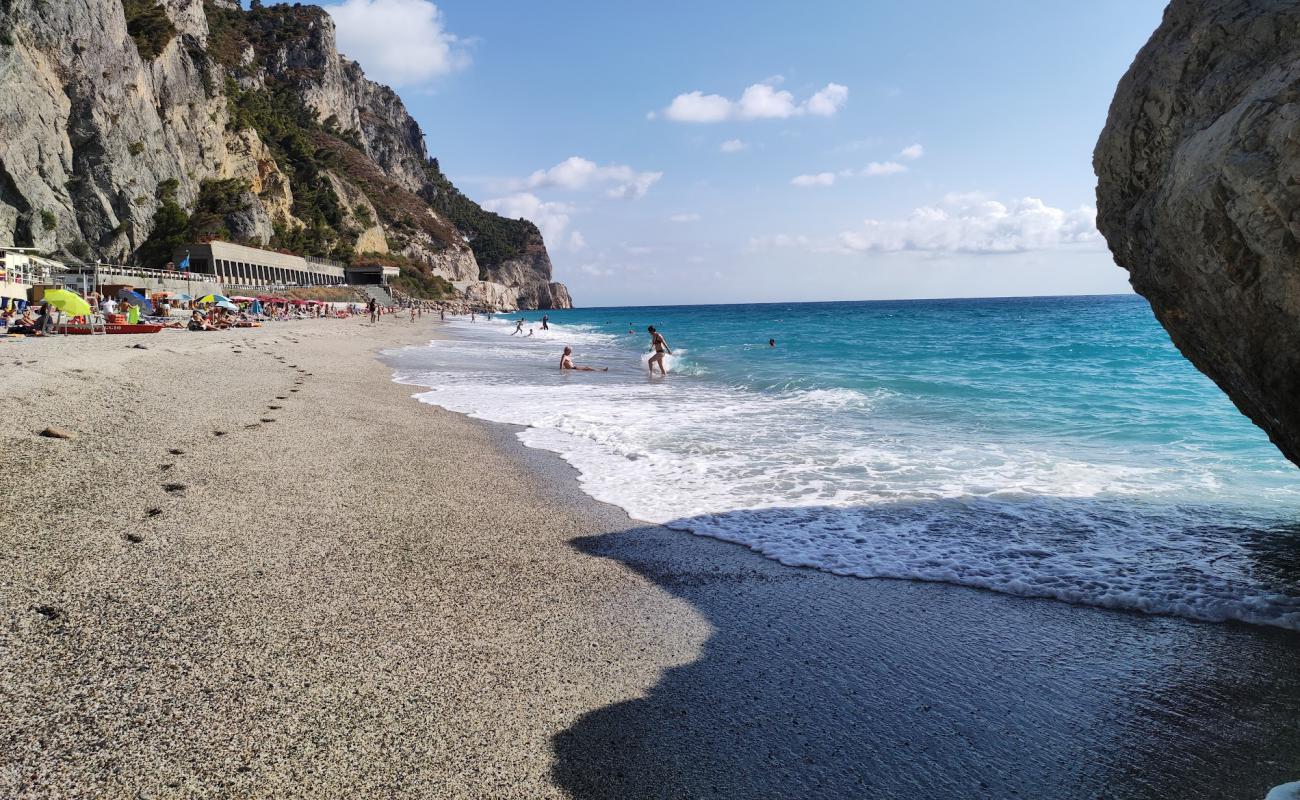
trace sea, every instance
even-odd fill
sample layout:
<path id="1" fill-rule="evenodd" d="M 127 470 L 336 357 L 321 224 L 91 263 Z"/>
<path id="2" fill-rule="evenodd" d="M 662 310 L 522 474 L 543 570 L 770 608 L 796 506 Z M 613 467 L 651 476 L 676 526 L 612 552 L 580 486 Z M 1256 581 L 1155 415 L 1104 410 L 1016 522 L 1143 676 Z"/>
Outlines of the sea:
<path id="1" fill-rule="evenodd" d="M 598 308 L 451 319 L 438 340 L 393 354 L 397 381 L 418 387 L 418 400 L 485 420 L 516 425 L 523 444 L 557 453 L 577 469 L 584 492 L 639 519 L 745 546 L 780 563 L 860 579 L 932 581 L 1119 610 L 1300 629 L 1300 469 L 1286 461 L 1215 385 L 1183 358 L 1138 296 L 1020 298 Z M 666 377 L 648 374 L 649 324 L 657 327 L 672 349 Z M 566 344 L 579 365 L 608 368 L 607 372 L 562 373 L 557 366 Z"/>

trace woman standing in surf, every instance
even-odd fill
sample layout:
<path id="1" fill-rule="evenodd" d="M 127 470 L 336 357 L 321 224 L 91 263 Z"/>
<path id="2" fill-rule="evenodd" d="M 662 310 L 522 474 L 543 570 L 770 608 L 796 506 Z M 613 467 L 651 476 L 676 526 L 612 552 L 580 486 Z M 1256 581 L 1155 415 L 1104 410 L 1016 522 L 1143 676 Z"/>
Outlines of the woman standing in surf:
<path id="1" fill-rule="evenodd" d="M 651 336 L 651 342 L 654 352 L 648 362 L 649 373 L 653 376 L 655 363 L 658 364 L 661 374 L 666 375 L 666 369 L 664 363 L 664 358 L 666 354 L 673 354 L 663 337 L 652 324 L 647 329 Z"/>

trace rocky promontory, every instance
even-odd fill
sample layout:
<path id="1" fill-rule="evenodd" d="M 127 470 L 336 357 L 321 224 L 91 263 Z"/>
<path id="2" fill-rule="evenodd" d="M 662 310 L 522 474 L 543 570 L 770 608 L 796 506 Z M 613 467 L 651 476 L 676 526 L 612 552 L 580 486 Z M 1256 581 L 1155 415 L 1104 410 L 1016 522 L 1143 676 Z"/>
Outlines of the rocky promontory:
<path id="1" fill-rule="evenodd" d="M 251 3 L 247 11 L 232 0 L 87 0 L 78 3 L 2 0 L 0 12 L 0 245 L 32 246 L 72 261 L 100 259 L 158 267 L 183 242 L 215 238 L 348 262 L 370 259 L 400 266 L 402 287 L 420 294 L 468 280 L 496 283 L 522 307 L 563 307 L 568 293 L 552 281 L 551 264 L 538 228 L 527 220 L 509 220 L 485 210 L 451 184 L 426 149 L 423 132 L 391 89 L 368 80 L 358 65 L 337 53 L 333 20 L 323 9 L 312 5 Z"/>
<path id="2" fill-rule="evenodd" d="M 1133 288 L 1145 297 L 1181 352 L 1224 390 L 1240 410 L 1264 430 L 1287 458 L 1300 465 L 1300 3 L 1251 0 L 1172 0 L 1159 27 L 1121 80 L 1093 158 L 1097 178 L 1098 224 L 1118 264 L 1128 270 Z"/>

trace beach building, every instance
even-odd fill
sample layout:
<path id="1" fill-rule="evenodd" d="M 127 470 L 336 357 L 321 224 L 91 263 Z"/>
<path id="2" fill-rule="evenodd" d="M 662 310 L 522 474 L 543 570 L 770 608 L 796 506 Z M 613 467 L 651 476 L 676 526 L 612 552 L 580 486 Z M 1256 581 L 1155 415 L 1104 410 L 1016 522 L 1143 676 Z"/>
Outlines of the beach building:
<path id="1" fill-rule="evenodd" d="M 60 274 L 66 269 L 62 263 L 35 255 L 31 248 L 0 248 L 0 306 L 14 300 L 27 300 L 34 286 L 51 284 L 55 276 Z"/>
<path id="2" fill-rule="evenodd" d="M 210 275 L 223 284 L 248 286 L 282 284 L 309 286 L 342 284 L 349 282 L 344 265 L 339 262 L 284 253 L 220 241 L 212 241 L 186 245 L 176 250 L 173 259 L 178 266 L 189 255 L 189 272 L 195 275 Z"/>

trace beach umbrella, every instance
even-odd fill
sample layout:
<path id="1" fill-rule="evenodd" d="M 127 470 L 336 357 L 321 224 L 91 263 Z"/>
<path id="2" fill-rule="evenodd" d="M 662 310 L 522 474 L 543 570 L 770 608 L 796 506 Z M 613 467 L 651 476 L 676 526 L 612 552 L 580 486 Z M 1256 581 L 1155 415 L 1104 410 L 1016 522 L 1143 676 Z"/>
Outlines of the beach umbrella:
<path id="1" fill-rule="evenodd" d="M 246 296 L 232 296 L 230 300 L 237 303 L 242 302 L 252 302 L 257 298 Z"/>
<path id="2" fill-rule="evenodd" d="M 185 293 L 178 293 L 174 298 L 180 302 L 189 302 L 193 300 L 193 296 L 189 294 Z"/>
<path id="3" fill-rule="evenodd" d="M 215 293 L 212 293 L 199 298 L 197 302 L 204 303 L 211 303 L 230 302 L 229 298 L 223 295 Z"/>
<path id="4" fill-rule="evenodd" d="M 162 291 L 158 292 L 152 292 L 152 298 L 156 300 L 159 299 L 165 299 L 175 297 L 175 293 L 168 291 Z"/>
<path id="5" fill-rule="evenodd" d="M 307 301 L 301 300 L 299 299 L 289 300 L 288 302 L 293 305 L 298 306 L 307 305 Z"/>
<path id="6" fill-rule="evenodd" d="M 118 300 L 125 304 L 134 306 L 140 309 L 143 313 L 148 314 L 154 313 L 154 306 L 152 302 L 143 295 L 130 289 L 123 288 L 118 291 L 117 296 Z"/>
<path id="7" fill-rule="evenodd" d="M 234 312 L 239 312 L 239 307 L 235 303 L 228 301 L 217 301 L 215 305 L 226 310 Z"/>
<path id="8" fill-rule="evenodd" d="M 85 299 L 70 291 L 62 289 L 51 289 L 44 292 L 42 299 L 47 302 L 54 308 L 71 316 L 88 316 L 91 310 L 89 304 Z"/>

